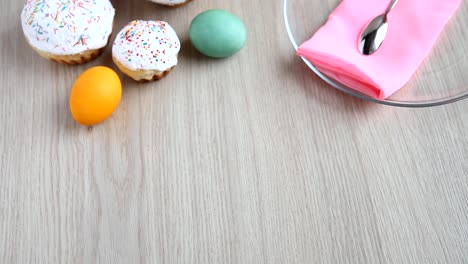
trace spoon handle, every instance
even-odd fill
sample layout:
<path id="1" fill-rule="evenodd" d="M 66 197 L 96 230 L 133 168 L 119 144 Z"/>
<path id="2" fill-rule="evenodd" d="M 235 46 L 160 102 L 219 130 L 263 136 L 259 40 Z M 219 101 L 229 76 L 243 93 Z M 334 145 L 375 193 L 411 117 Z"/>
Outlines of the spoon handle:
<path id="1" fill-rule="evenodd" d="M 386 15 L 393 9 L 398 2 L 398 0 L 392 0 L 392 1 L 387 8 L 387 10 L 385 12 Z"/>

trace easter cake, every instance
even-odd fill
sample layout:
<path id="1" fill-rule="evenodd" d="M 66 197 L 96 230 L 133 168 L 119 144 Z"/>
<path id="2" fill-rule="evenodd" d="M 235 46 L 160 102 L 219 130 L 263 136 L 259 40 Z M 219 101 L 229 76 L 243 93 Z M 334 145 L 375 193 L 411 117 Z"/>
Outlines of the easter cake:
<path id="1" fill-rule="evenodd" d="M 27 41 L 34 50 L 43 57 L 55 61 L 67 64 L 80 64 L 88 62 L 99 56 L 107 45 L 112 31 L 115 10 L 109 0 L 27 0 L 21 14 L 21 22 L 23 31 Z"/>
<path id="2" fill-rule="evenodd" d="M 113 44 L 112 53 L 113 61 L 123 73 L 137 81 L 144 81 L 159 80 L 168 74 L 178 63 L 178 54 L 181 47 L 179 38 L 173 28 L 166 21 L 152 21 L 136 20 L 127 24 L 117 35 Z"/>

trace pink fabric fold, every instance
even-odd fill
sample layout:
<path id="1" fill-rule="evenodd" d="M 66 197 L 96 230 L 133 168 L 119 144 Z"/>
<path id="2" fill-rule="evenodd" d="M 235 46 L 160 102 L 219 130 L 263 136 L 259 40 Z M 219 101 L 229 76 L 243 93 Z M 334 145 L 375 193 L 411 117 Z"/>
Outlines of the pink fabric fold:
<path id="1" fill-rule="evenodd" d="M 375 16 L 384 12 L 391 0 L 343 0 L 329 17 L 325 25 L 321 28 L 307 41 L 300 45 L 297 52 L 298 55 L 307 59 L 322 72 L 351 88 L 378 99 L 384 99 L 390 96 L 406 84 L 429 54 L 447 23 L 455 13 L 462 0 L 400 0 L 389 15 L 389 29 L 386 39 L 378 51 L 370 56 L 362 55 L 358 49 L 358 40 L 362 30 Z"/>

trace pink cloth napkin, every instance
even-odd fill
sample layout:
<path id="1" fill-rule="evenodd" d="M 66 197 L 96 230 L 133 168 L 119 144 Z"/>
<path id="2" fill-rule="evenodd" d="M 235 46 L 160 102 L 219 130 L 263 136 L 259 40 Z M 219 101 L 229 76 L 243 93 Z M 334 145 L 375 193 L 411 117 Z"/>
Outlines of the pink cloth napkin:
<path id="1" fill-rule="evenodd" d="M 389 15 L 389 29 L 386 39 L 378 51 L 370 56 L 362 55 L 358 49 L 358 40 L 362 30 L 375 16 L 384 12 L 391 0 L 344 0 L 333 12 L 324 26 L 315 33 L 313 37 L 298 47 L 297 55 L 307 59 L 326 75 L 356 90 L 375 98 L 384 99 L 390 96 L 405 85 L 423 61 L 427 57 L 447 23 L 454 14 L 462 0 L 400 0 Z"/>

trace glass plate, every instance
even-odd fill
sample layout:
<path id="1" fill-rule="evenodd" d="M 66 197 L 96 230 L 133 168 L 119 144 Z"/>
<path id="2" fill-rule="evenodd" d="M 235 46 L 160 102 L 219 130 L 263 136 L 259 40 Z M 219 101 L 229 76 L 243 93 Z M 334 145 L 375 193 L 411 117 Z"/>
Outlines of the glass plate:
<path id="1" fill-rule="evenodd" d="M 375 99 L 350 88 L 328 77 L 322 73 L 310 62 L 302 58 L 309 68 L 322 79 L 336 89 L 356 97 L 373 102 L 388 105 L 404 107 L 425 107 L 441 105 L 454 102 L 468 97 L 468 1 L 464 0 L 455 15 L 446 26 L 433 50 L 407 84 L 390 97 L 384 100 Z M 284 17 L 287 31 L 290 39 L 295 49 L 301 44 L 310 38 L 326 21 L 329 15 L 342 0 L 284 0 Z M 457 36 L 456 40 L 451 40 L 448 36 Z"/>

